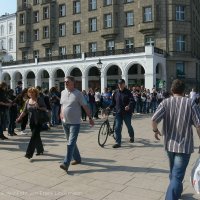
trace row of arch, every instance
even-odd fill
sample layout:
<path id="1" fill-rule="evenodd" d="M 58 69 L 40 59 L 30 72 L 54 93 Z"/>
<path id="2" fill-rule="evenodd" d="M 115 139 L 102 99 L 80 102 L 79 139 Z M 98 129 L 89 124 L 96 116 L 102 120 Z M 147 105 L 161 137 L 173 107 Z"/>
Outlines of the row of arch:
<path id="1" fill-rule="evenodd" d="M 5 71 L 2 75 L 2 79 L 9 85 L 11 85 L 11 81 L 14 80 L 14 88 L 19 80 L 23 80 L 27 81 L 27 87 L 36 86 L 35 79 L 39 79 L 38 83 L 44 88 L 49 88 L 50 84 L 49 83 L 50 79 L 54 79 L 54 84 L 58 86 L 61 91 L 64 86 L 64 76 L 69 75 L 76 77 L 76 87 L 82 91 L 82 78 L 87 75 L 88 87 L 97 88 L 95 87 L 101 88 L 101 77 L 102 75 L 97 67 L 98 66 L 91 66 L 84 71 L 77 67 L 73 67 L 69 68 L 66 72 L 62 69 L 57 68 L 52 71 L 48 69 L 40 69 L 36 74 L 32 69 L 26 70 L 23 74 L 19 71 L 15 71 L 12 75 Z M 138 64 L 134 64 L 127 68 L 125 73 L 126 73 L 129 86 L 140 85 L 145 85 L 145 69 L 142 65 Z M 107 80 L 107 87 L 112 87 L 112 88 L 116 87 L 116 83 L 119 78 L 122 78 L 123 73 L 121 68 L 117 65 L 110 65 L 107 69 L 103 71 L 103 75 Z M 162 76 L 162 66 L 158 64 L 156 67 L 156 75 L 159 80 Z"/>

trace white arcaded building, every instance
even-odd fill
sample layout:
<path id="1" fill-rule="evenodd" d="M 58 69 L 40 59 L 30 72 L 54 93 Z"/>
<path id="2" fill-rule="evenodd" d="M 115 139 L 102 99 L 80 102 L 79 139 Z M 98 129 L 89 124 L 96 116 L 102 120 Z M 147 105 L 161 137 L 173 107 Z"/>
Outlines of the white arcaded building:
<path id="1" fill-rule="evenodd" d="M 16 59 L 16 14 L 10 14 L 6 13 L 5 15 L 0 16 L 0 60 L 2 60 L 4 62 L 15 61 Z"/>
<path id="2" fill-rule="evenodd" d="M 1 81 L 6 81 L 10 88 L 15 88 L 18 81 L 22 80 L 24 88 L 38 85 L 44 88 L 50 88 L 56 85 L 62 90 L 64 87 L 64 76 L 71 75 L 76 76 L 76 87 L 81 90 L 86 90 L 90 87 L 100 87 L 102 92 L 105 87 L 116 87 L 117 80 L 121 78 L 125 79 L 127 87 L 130 87 L 134 85 L 144 85 L 147 89 L 151 89 L 157 85 L 158 88 L 158 81 L 160 81 L 160 87 L 164 88 L 167 86 L 166 73 L 166 60 L 165 55 L 153 46 L 145 46 L 136 53 L 130 53 L 115 55 L 110 55 L 94 57 L 89 57 L 84 53 L 81 54 L 80 58 L 68 58 L 60 60 L 58 57 L 52 57 L 50 61 L 38 60 L 37 58 L 34 60 L 29 60 L 29 63 L 23 63 L 14 62 L 8 65 L 0 63 L 0 77 Z M 97 63 L 100 57 L 102 64 L 100 72 L 97 67 Z"/>

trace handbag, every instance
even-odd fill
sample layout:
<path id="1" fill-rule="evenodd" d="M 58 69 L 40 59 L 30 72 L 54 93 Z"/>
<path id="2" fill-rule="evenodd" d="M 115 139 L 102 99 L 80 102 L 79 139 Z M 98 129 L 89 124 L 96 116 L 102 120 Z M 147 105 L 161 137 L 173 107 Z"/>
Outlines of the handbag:
<path id="1" fill-rule="evenodd" d="M 38 110 L 37 109 L 38 122 L 39 124 L 43 124 L 49 122 L 49 117 L 47 112 L 46 111 Z"/>

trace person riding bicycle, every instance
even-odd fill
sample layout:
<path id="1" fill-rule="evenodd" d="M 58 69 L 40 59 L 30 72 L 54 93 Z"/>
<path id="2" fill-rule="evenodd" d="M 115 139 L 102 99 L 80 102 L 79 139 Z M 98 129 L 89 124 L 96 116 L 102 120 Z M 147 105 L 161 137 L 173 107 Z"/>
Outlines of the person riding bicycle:
<path id="1" fill-rule="evenodd" d="M 123 121 L 124 121 L 127 127 L 130 139 L 130 142 L 133 143 L 134 141 L 134 130 L 131 124 L 132 113 L 135 102 L 132 95 L 130 90 L 128 90 L 125 86 L 125 80 L 123 79 L 119 79 L 118 82 L 118 88 L 119 88 L 114 94 L 112 100 L 112 104 L 107 108 L 110 109 L 115 108 L 116 113 L 115 120 L 115 134 L 114 132 L 116 142 L 113 146 L 113 148 L 117 148 L 121 147 L 121 138 L 122 138 L 121 134 Z"/>

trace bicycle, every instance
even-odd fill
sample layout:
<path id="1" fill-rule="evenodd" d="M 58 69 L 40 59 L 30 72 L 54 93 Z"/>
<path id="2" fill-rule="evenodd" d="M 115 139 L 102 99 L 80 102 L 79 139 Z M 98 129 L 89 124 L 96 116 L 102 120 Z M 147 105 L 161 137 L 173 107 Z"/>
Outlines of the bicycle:
<path id="1" fill-rule="evenodd" d="M 109 121 L 108 117 L 110 113 L 109 111 L 106 116 L 106 119 L 102 124 L 99 130 L 98 137 L 98 142 L 99 146 L 104 147 L 105 144 L 108 138 L 108 136 L 112 136 L 115 140 L 114 134 L 115 122 L 115 118 L 114 121 L 113 126 L 111 126 Z M 116 116 L 114 115 L 115 113 L 113 112 L 113 116 Z"/>

